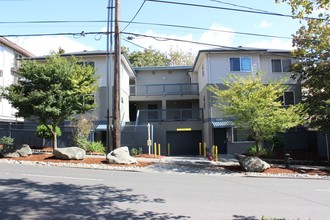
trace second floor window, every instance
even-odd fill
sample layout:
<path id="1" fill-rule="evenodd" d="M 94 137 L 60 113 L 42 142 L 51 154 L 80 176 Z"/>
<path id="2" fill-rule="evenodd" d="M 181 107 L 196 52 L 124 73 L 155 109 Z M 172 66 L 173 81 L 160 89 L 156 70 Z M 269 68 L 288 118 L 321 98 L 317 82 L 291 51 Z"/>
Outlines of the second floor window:
<path id="1" fill-rule="evenodd" d="M 83 61 L 81 62 L 77 62 L 77 64 L 84 66 L 88 66 L 88 65 L 93 67 L 94 68 L 95 67 L 95 63 L 92 61 Z"/>
<path id="2" fill-rule="evenodd" d="M 230 58 L 230 71 L 247 72 L 251 72 L 252 70 L 252 62 L 250 57 L 242 57 L 238 58 Z"/>
<path id="3" fill-rule="evenodd" d="M 289 72 L 289 69 L 291 65 L 291 59 L 272 59 L 271 62 L 272 68 L 272 72 Z"/>

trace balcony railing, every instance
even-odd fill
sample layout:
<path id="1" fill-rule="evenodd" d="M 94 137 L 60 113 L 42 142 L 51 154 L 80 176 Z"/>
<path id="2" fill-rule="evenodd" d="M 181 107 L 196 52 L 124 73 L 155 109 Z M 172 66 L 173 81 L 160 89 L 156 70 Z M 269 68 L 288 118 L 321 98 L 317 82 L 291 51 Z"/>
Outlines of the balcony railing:
<path id="1" fill-rule="evenodd" d="M 198 84 L 196 83 L 188 83 L 184 84 L 159 84 L 139 85 L 131 85 L 130 88 L 130 95 L 133 96 L 156 96 L 163 95 L 161 96 L 170 95 L 198 95 Z"/>
<path id="2" fill-rule="evenodd" d="M 159 109 L 147 110 L 141 109 L 143 110 L 138 110 L 136 120 L 136 124 L 139 124 L 145 122 L 153 122 L 172 121 L 201 121 L 203 118 L 203 110 L 201 109 Z"/>

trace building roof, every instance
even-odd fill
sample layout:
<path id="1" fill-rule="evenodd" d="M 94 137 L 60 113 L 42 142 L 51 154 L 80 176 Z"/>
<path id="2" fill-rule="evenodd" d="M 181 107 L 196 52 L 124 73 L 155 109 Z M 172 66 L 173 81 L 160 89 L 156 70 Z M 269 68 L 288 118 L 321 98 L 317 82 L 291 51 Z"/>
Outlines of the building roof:
<path id="1" fill-rule="evenodd" d="M 292 51 L 290 50 L 271 49 L 259 48 L 243 47 L 239 46 L 240 47 L 232 47 L 218 48 L 214 48 L 210 49 L 200 50 L 197 55 L 192 69 L 193 70 L 195 69 L 198 61 L 199 61 L 199 57 L 203 54 L 208 53 L 234 53 L 232 52 L 238 53 L 243 52 L 254 53 L 273 54 L 291 54 Z"/>
<path id="2" fill-rule="evenodd" d="M 0 45 L 2 44 L 7 46 L 7 47 L 11 48 L 16 51 L 23 55 L 23 56 L 30 57 L 34 56 L 35 55 L 25 49 L 19 46 L 13 42 L 6 38 L 0 36 Z"/>
<path id="3" fill-rule="evenodd" d="M 170 70 L 185 70 L 189 71 L 193 69 L 191 68 L 194 66 L 147 66 L 145 67 L 134 67 L 133 69 L 136 71 L 149 71 Z"/>

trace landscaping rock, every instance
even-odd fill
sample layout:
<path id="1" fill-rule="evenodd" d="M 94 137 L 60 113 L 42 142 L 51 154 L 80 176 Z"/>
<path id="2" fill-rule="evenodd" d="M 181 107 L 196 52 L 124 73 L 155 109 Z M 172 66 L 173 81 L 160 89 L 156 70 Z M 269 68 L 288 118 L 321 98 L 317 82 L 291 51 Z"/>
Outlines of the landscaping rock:
<path id="1" fill-rule="evenodd" d="M 108 154 L 106 158 L 108 163 L 123 164 L 135 164 L 137 163 L 137 159 L 133 157 L 130 156 L 128 147 L 120 147 L 122 148 L 118 148 L 113 151 L 112 151 Z"/>
<path id="2" fill-rule="evenodd" d="M 6 158 L 24 157 L 26 157 L 32 154 L 32 151 L 28 144 L 24 144 L 19 146 L 9 145 L 4 145 L 0 153 L 1 153 L 2 156 Z"/>
<path id="3" fill-rule="evenodd" d="M 78 147 L 67 147 L 65 148 L 60 148 L 54 149 L 53 154 L 56 158 L 67 160 L 80 160 L 84 159 L 85 155 L 86 155 L 86 151 L 85 150 Z"/>
<path id="4" fill-rule="evenodd" d="M 239 161 L 239 162 L 241 166 L 245 171 L 252 172 L 262 172 L 270 168 L 270 165 L 264 161 L 257 157 L 241 157 Z"/>

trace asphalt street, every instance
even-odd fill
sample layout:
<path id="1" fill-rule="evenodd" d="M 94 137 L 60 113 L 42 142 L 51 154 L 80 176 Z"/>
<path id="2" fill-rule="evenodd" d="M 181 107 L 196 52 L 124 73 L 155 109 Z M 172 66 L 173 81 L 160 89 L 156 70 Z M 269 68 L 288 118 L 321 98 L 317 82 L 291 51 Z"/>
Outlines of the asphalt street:
<path id="1" fill-rule="evenodd" d="M 122 171 L 86 169 L 2 163 L 0 167 L 0 219 L 238 219 L 260 219 L 264 216 L 271 218 L 300 219 L 330 219 L 330 180 L 315 179 L 275 178 L 211 175 L 201 175 L 169 173 Z"/>

